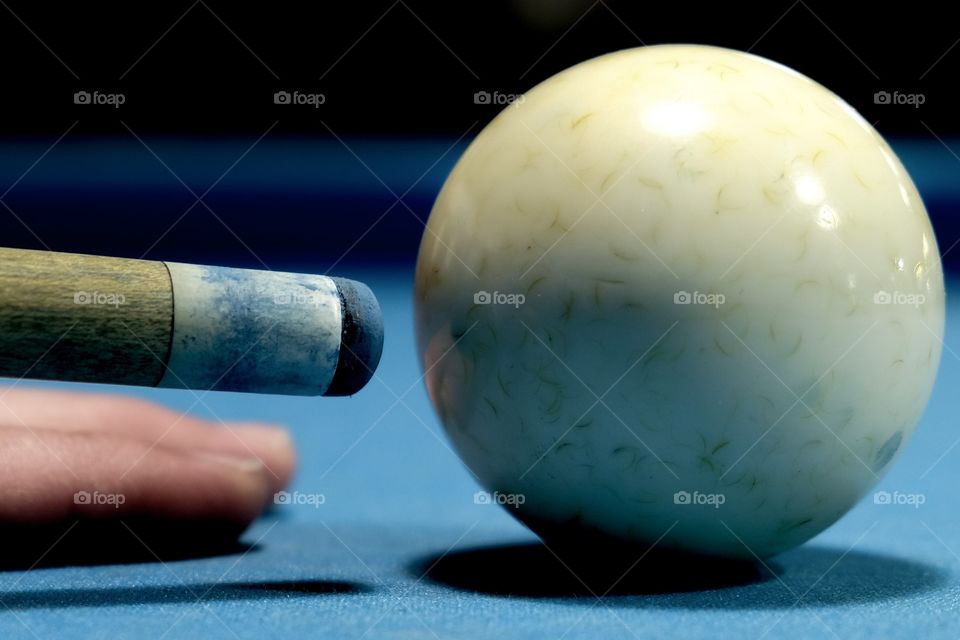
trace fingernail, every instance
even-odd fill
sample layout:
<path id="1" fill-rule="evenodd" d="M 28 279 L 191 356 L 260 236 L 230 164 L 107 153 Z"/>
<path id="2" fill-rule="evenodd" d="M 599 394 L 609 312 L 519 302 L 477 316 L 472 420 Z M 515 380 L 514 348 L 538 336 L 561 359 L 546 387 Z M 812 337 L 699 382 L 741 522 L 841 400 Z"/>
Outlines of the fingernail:
<path id="1" fill-rule="evenodd" d="M 291 449 L 292 444 L 292 439 L 290 433 L 285 428 L 255 424 L 240 424 L 233 427 L 235 433 L 241 440 L 254 447 L 265 447 L 275 451 Z"/>
<path id="2" fill-rule="evenodd" d="M 198 458 L 219 466 L 226 466 L 238 471 L 249 473 L 260 472 L 265 468 L 263 463 L 260 459 L 253 457 L 247 457 L 233 456 L 219 453 L 197 452 L 193 455 Z"/>

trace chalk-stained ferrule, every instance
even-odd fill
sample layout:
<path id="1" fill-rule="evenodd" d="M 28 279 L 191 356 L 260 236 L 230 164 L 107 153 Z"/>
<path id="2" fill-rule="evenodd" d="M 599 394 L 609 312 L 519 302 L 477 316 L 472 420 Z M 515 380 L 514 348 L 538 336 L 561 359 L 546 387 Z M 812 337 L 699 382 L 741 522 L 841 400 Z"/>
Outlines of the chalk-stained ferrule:
<path id="1" fill-rule="evenodd" d="M 345 305 L 337 280 L 325 276 L 204 266 L 166 262 L 172 282 L 174 309 L 173 332 L 166 372 L 158 386 L 167 387 L 284 394 L 337 395 L 353 393 L 369 379 L 361 366 L 357 369 L 351 352 L 358 348 L 357 342 L 342 344 L 341 338 L 351 332 L 356 323 L 352 307 Z M 352 283 L 346 287 L 352 294 L 359 289 L 364 318 L 370 319 L 369 305 L 373 297 L 363 285 Z M 355 373 L 331 389 L 341 361 Z M 369 357 L 363 365 L 370 367 Z"/>

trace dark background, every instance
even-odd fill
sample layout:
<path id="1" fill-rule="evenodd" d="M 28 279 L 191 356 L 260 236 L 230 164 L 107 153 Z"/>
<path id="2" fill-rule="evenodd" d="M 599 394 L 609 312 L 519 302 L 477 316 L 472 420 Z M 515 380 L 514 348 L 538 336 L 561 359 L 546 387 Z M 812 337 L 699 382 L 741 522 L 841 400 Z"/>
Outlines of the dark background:
<path id="1" fill-rule="evenodd" d="M 957 130 L 953 92 L 960 65 L 960 51 L 949 51 L 960 35 L 946 3 L 922 2 L 898 3 L 896 11 L 882 9 L 876 2 L 774 1 L 761 3 L 584 1 L 580 0 L 426 2 L 415 0 L 396 2 L 237 3 L 209 1 L 153 3 L 83 2 L 74 3 L 8 2 L 9 10 L 0 9 L 0 40 L 4 49 L 6 101 L 2 130 L 10 135 L 31 132 L 59 135 L 72 120 L 82 120 L 76 132 L 125 134 L 117 120 L 121 117 L 139 132 L 183 134 L 261 133 L 272 120 L 282 120 L 275 133 L 327 133 L 317 120 L 323 119 L 340 134 L 461 134 L 472 121 L 490 119 L 491 109 L 472 104 L 474 91 L 520 92 L 573 63 L 610 51 L 645 44 L 676 42 L 708 43 L 750 51 L 786 64 L 834 89 L 886 133 L 927 134 L 921 119 L 942 136 Z M 323 92 L 328 100 L 320 111 L 283 109 L 271 102 L 274 90 L 295 89 Z M 128 102 L 118 111 L 80 108 L 71 102 L 74 90 L 122 91 Z M 873 94 L 881 90 L 924 93 L 927 100 L 920 108 L 874 105 Z"/>
<path id="2" fill-rule="evenodd" d="M 646 44 L 691 41 L 748 50 L 791 66 L 836 91 L 893 140 L 921 141 L 940 151 L 944 165 L 954 162 L 951 138 L 958 133 L 954 88 L 960 65 L 960 30 L 943 3 L 913 2 L 888 11 L 873 3 L 841 3 L 816 0 L 757 3 L 536 1 L 237 3 L 211 1 L 150 3 L 43 3 L 6 1 L 0 8 L 0 49 L 4 62 L 4 116 L 0 121 L 0 235 L 3 245 L 277 267 L 305 264 L 347 268 L 373 260 L 410 262 L 436 189 L 465 144 L 500 108 L 474 102 L 476 91 L 519 93 L 569 65 L 609 51 Z M 322 106 L 274 104 L 276 91 L 324 94 Z M 74 103 L 77 91 L 123 94 L 121 107 Z M 876 91 L 921 94 L 921 107 L 874 103 Z"/>

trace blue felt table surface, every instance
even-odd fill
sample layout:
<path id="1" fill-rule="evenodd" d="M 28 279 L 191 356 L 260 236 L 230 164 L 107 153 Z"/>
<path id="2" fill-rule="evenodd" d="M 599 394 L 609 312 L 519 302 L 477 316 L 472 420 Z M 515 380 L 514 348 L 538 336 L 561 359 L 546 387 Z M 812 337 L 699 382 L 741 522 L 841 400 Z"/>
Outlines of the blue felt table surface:
<path id="1" fill-rule="evenodd" d="M 425 220 L 444 180 L 470 141 L 441 138 L 351 139 L 268 137 L 258 141 L 241 137 L 207 140 L 127 136 L 95 138 L 68 136 L 51 148 L 52 139 L 5 140 L 0 147 L 0 191 L 6 208 L 0 207 L 0 237 L 3 245 L 71 252 L 237 266 L 285 268 L 306 258 L 321 271 L 393 261 L 409 262 L 416 253 Z M 960 219 L 953 214 L 960 199 L 958 140 L 897 138 L 890 140 L 923 196 L 948 265 L 960 269 L 960 252 L 947 250 L 960 240 Z"/>
<path id="2" fill-rule="evenodd" d="M 527 574 L 538 566 L 523 559 L 539 555 L 534 537 L 498 507 L 473 503 L 477 485 L 452 452 L 429 405 L 422 383 L 412 336 L 411 271 L 401 270 L 349 274 L 367 280 L 379 297 L 387 319 L 387 340 L 378 379 L 354 398 L 318 399 L 152 390 L 124 390 L 202 415 L 283 422 L 291 427 L 302 457 L 292 490 L 324 496 L 324 504 L 285 506 L 254 524 L 244 539 L 257 544 L 250 552 L 182 561 L 0 572 L 0 638 L 315 638 L 481 638 L 780 637 L 801 638 L 960 637 L 960 514 L 957 509 L 960 480 L 956 389 L 960 387 L 960 308 L 953 297 L 940 375 L 929 408 L 902 458 L 878 488 L 925 496 L 923 506 L 875 505 L 870 496 L 833 527 L 799 549 L 778 556 L 769 563 L 775 573 L 738 585 L 680 593 L 615 595 L 599 600 L 584 592 L 578 597 L 556 597 L 549 582 Z M 480 561 L 458 564 L 444 583 L 420 576 L 439 556 L 470 558 Z"/>

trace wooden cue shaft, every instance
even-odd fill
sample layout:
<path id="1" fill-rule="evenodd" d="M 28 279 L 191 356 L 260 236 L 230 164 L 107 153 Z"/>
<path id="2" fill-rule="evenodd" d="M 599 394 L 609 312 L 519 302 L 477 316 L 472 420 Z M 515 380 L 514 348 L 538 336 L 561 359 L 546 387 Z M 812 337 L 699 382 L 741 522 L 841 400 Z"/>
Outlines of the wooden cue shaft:
<path id="1" fill-rule="evenodd" d="M 27 250 L 0 248 L 0 376 L 87 382 L 105 382 L 105 369 L 110 371 L 110 383 L 155 387 L 163 377 L 170 348 L 173 323 L 173 295 L 171 279 L 166 266 L 160 262 Z"/>

